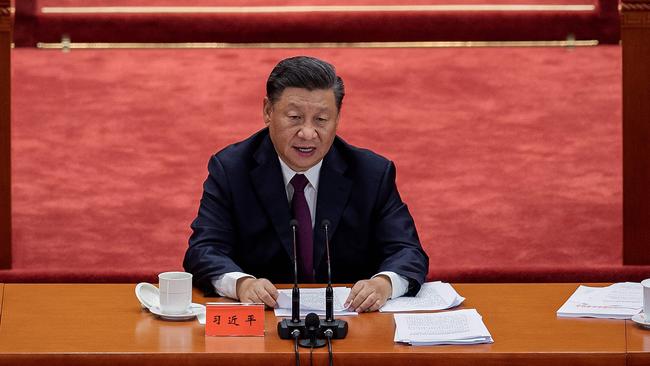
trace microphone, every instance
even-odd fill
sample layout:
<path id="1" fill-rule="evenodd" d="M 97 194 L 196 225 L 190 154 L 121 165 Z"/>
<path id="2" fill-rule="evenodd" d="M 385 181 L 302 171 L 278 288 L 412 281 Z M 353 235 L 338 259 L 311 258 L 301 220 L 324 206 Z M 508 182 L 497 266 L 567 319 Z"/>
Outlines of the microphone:
<path id="1" fill-rule="evenodd" d="M 294 273 L 294 285 L 292 291 L 292 317 L 291 322 L 296 323 L 300 322 L 300 294 L 298 286 L 298 274 L 297 251 L 297 245 L 296 234 L 298 226 L 298 222 L 295 218 L 290 221 L 290 226 L 292 230 L 293 242 L 293 251 Z"/>
<path id="2" fill-rule="evenodd" d="M 302 347 L 315 348 L 323 347 L 326 343 L 324 339 L 319 339 L 319 334 L 321 330 L 321 323 L 320 319 L 317 314 L 313 313 L 308 313 L 305 319 L 305 323 L 306 331 L 307 338 L 299 341 L 299 345 Z"/>
<path id="3" fill-rule="evenodd" d="M 329 220 L 325 219 L 322 222 L 321 226 L 324 231 L 325 236 L 327 265 L 328 281 L 325 293 L 326 299 L 326 317 L 325 321 L 330 322 L 334 320 L 333 311 L 333 289 L 331 283 L 331 267 L 329 246 L 328 229 L 330 224 Z"/>
<path id="4" fill-rule="evenodd" d="M 289 223 L 292 232 L 293 240 L 294 284 L 292 291 L 292 316 L 291 320 L 284 319 L 278 323 L 277 327 L 278 333 L 281 339 L 297 338 L 305 332 L 305 323 L 300 320 L 300 294 L 298 284 L 297 244 L 297 238 L 296 234 L 298 226 L 298 221 L 292 218 Z"/>
<path id="5" fill-rule="evenodd" d="M 346 337 L 348 330 L 348 325 L 346 321 L 337 319 L 334 319 L 333 310 L 333 294 L 331 270 L 330 245 L 329 244 L 329 232 L 330 220 L 324 219 L 321 224 L 321 228 L 323 229 L 325 236 L 326 251 L 327 263 L 328 281 L 325 293 L 326 301 L 326 318 L 321 324 L 321 328 L 324 332 L 328 332 L 330 339 L 342 339 Z"/>

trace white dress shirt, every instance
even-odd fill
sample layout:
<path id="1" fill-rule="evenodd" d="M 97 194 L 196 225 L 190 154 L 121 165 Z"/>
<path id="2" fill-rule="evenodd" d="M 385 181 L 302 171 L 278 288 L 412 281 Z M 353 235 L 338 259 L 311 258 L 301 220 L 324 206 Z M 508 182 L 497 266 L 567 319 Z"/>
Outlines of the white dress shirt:
<path id="1" fill-rule="evenodd" d="M 290 182 L 294 175 L 299 174 L 304 174 L 309 181 L 304 190 L 306 200 L 310 211 L 312 225 L 312 229 L 315 224 L 315 213 L 320 171 L 322 164 L 322 160 L 314 166 L 306 171 L 299 173 L 292 170 L 283 160 L 278 157 L 281 166 L 288 203 L 292 200 L 294 189 Z M 254 276 L 240 272 L 229 272 L 212 280 L 213 285 L 220 296 L 225 296 L 230 298 L 237 299 L 236 288 L 237 281 L 241 278 L 248 277 L 255 278 Z M 384 271 L 372 276 L 386 275 L 390 280 L 392 287 L 392 291 L 391 298 L 396 298 L 406 293 L 408 289 L 408 280 L 402 276 L 390 271 Z"/>

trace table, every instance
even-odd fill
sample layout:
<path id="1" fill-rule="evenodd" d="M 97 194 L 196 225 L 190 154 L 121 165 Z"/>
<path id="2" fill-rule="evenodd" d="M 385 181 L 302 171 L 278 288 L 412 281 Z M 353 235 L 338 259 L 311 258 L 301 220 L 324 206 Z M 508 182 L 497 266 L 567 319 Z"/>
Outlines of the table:
<path id="1" fill-rule="evenodd" d="M 293 365 L 294 359 L 292 343 L 278 338 L 275 328 L 277 320 L 271 310 L 266 312 L 266 337 L 244 338 L 204 337 L 203 328 L 197 321 L 183 322 L 162 321 L 141 308 L 134 294 L 134 284 L 5 284 L 0 328 L 0 364 L 133 365 Z M 626 365 L 626 322 L 618 320 L 557 318 L 555 312 L 579 284 L 454 284 L 455 289 L 468 300 L 459 308 L 477 308 L 496 343 L 483 345 L 415 347 L 393 343 L 394 325 L 392 314 L 369 313 L 347 318 L 350 329 L 347 339 L 334 341 L 334 360 L 336 365 L 370 364 L 374 366 L 391 365 L 408 360 L 408 365 L 493 365 L 506 363 L 513 365 Z M 327 365 L 326 349 L 314 350 L 314 364 Z M 305 348 L 301 352 L 301 363 L 309 364 L 309 352 Z M 193 302 L 206 302 L 206 298 L 195 290 Z"/>
<path id="2" fill-rule="evenodd" d="M 650 365 L 650 331 L 641 328 L 631 321 L 626 321 L 626 332 L 627 354 L 627 365 L 633 366 Z"/>

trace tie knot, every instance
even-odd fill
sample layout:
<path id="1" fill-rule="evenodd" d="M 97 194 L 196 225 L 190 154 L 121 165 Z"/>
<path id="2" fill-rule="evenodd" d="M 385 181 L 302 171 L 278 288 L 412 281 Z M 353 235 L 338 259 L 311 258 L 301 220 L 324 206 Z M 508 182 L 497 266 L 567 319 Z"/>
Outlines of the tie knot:
<path id="1" fill-rule="evenodd" d="M 309 182 L 305 175 L 303 174 L 295 174 L 293 178 L 292 178 L 290 182 L 294 188 L 295 191 L 304 191 L 304 189 Z"/>

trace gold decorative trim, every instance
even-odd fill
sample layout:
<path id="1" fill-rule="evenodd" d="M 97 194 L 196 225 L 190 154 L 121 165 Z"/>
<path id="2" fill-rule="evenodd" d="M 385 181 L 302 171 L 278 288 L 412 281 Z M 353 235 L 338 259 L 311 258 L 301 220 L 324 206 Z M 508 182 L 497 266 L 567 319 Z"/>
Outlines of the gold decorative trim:
<path id="1" fill-rule="evenodd" d="M 13 9 L 10 7 L 0 7 L 0 17 L 8 17 L 12 15 L 13 13 Z"/>
<path id="2" fill-rule="evenodd" d="M 528 4 L 470 4 L 446 5 L 403 5 L 381 6 L 263 6 L 198 6 L 194 7 L 182 6 L 134 6 L 92 7 L 42 7 L 41 12 L 45 14 L 120 14 L 201 13 L 230 14 L 271 13 L 355 12 L 444 12 L 448 11 L 467 12 L 478 12 L 491 11 L 506 12 L 511 11 L 524 12 L 531 11 L 535 12 L 546 11 L 590 12 L 595 10 L 595 5 L 550 5 Z"/>
<path id="3" fill-rule="evenodd" d="M 72 42 L 54 43 L 37 43 L 37 48 L 44 49 L 162 49 L 226 49 L 239 48 L 244 49 L 248 48 L 252 49 L 267 48 L 277 49 L 314 48 L 454 48 L 477 47 L 586 47 L 599 45 L 597 40 L 564 40 L 562 41 L 494 41 L 440 42 L 365 42 L 343 43 L 76 43 Z"/>
<path id="4" fill-rule="evenodd" d="M 0 32 L 11 32 L 12 21 L 11 19 L 12 13 L 12 9 L 9 5 L 9 1 L 0 1 Z"/>
<path id="5" fill-rule="evenodd" d="M 625 0 L 620 3 L 621 19 L 621 28 L 650 28 L 650 0 Z"/>
<path id="6" fill-rule="evenodd" d="M 626 11 L 650 11 L 650 2 L 643 3 L 641 2 L 622 2 L 621 5 L 621 10 Z"/>

